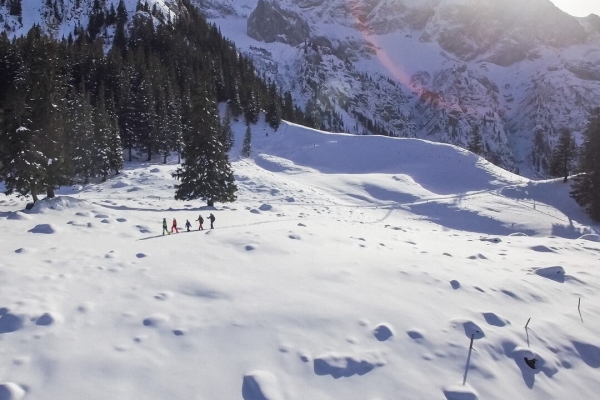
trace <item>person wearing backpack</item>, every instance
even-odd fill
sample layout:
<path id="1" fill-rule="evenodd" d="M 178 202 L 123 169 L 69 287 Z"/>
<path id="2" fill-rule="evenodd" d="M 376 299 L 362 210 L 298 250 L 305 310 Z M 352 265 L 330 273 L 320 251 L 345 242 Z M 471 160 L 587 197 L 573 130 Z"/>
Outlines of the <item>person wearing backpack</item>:
<path id="1" fill-rule="evenodd" d="M 214 229 L 214 225 L 215 217 L 212 213 L 209 216 L 209 218 L 211 225 L 210 229 Z"/>
<path id="2" fill-rule="evenodd" d="M 167 233 L 168 235 L 172 234 L 168 231 L 168 227 L 167 223 L 166 218 L 163 218 L 163 231 L 162 233 L 164 237 L 165 233 Z"/>
<path id="3" fill-rule="evenodd" d="M 190 229 L 192 225 L 191 224 L 188 219 L 187 221 L 186 219 L 186 223 L 185 226 L 187 230 L 187 232 L 190 232 Z"/>
<path id="4" fill-rule="evenodd" d="M 175 218 L 173 218 L 173 221 L 171 229 L 171 232 L 172 234 L 174 229 L 176 233 L 180 233 L 178 232 L 177 223 L 177 222 Z"/>
<path id="5" fill-rule="evenodd" d="M 202 216 L 200 214 L 199 217 L 196 221 L 197 221 L 199 222 L 199 226 L 198 230 L 203 230 L 203 224 L 204 220 Z"/>

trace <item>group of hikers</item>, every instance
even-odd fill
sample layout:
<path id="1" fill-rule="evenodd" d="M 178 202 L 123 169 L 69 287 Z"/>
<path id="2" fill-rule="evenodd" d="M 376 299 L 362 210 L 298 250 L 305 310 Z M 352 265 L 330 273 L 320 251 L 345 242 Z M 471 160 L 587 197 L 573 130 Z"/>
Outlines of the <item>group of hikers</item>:
<path id="1" fill-rule="evenodd" d="M 173 218 L 172 226 L 169 232 L 166 218 L 163 218 L 163 231 L 162 233 L 164 237 L 165 234 L 169 235 L 175 231 L 175 233 L 180 233 L 177 226 L 177 222 L 175 218 Z M 215 217 L 211 212 L 208 218 L 210 222 L 210 229 L 214 229 L 214 225 Z M 199 226 L 198 230 L 204 230 L 203 225 L 204 219 L 200 214 L 199 217 L 196 221 L 199 222 Z M 189 233 L 192 226 L 189 220 L 186 220 L 185 227 Z"/>

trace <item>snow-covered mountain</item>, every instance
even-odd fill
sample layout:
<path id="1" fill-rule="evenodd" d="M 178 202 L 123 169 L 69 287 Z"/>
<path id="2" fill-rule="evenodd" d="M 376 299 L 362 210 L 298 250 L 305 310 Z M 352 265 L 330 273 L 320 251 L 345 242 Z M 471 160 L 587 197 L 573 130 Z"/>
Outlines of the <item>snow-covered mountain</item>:
<path id="1" fill-rule="evenodd" d="M 61 188 L 58 198 L 38 201 L 31 211 L 23 211 L 26 200 L 0 194 L 0 355 L 0 400 L 208 400 L 292 400 L 439 399 L 454 400 L 595 398 L 600 389 L 597 373 L 600 366 L 599 319 L 600 273 L 596 267 L 600 253 L 600 232 L 568 195 L 568 186 L 558 181 L 532 181 L 501 169 L 455 146 L 411 139 L 324 133 L 284 122 L 275 133 L 263 120 L 252 126 L 252 158 L 239 158 L 245 130 L 244 120 L 233 124 L 235 143 L 231 156 L 239 191 L 236 203 L 205 207 L 201 203 L 173 201 L 175 164 L 127 163 L 122 173 L 105 182 Z M 181 234 L 161 235 L 161 219 L 178 219 Z M 215 214 L 215 230 L 197 231 L 197 218 Z M 187 219 L 194 225 L 191 233 L 182 228 Z"/>
<path id="2" fill-rule="evenodd" d="M 475 125 L 483 137 L 486 157 L 495 163 L 527 176 L 543 175 L 559 129 L 564 126 L 577 133 L 584 129 L 590 110 L 600 105 L 600 17 L 575 18 L 559 10 L 548 0 L 342 0 L 195 0 L 198 6 L 239 49 L 253 58 L 259 71 L 294 93 L 295 98 L 304 106 L 308 103 L 334 110 L 344 123 L 343 129 L 351 133 L 372 132 L 376 126 L 395 136 L 424 138 L 466 147 Z M 92 8 L 94 0 L 56 0 L 45 2 L 23 0 L 22 24 L 8 14 L 8 4 L 1 15 L 9 30 L 22 34 L 32 23 L 42 23 L 62 36 L 79 24 L 86 25 L 86 11 Z M 177 1 L 149 0 L 149 4 L 174 13 L 180 12 Z M 64 10 L 59 24 L 54 17 L 53 9 Z M 134 13 L 136 1 L 126 1 L 128 10 Z M 329 121 L 322 121 L 325 129 L 333 124 Z M 116 0 L 106 0 L 107 4 L 117 4 Z"/>
<path id="3" fill-rule="evenodd" d="M 221 1 L 201 0 L 199 4 L 216 24 L 245 51 L 252 54 L 264 71 L 269 73 L 285 87 L 294 89 L 308 98 L 317 90 L 319 95 L 333 99 L 338 108 L 346 110 L 346 130 L 360 134 L 366 128 L 356 124 L 356 112 L 386 126 L 393 134 L 405 137 L 420 137 L 464 146 L 468 144 L 473 126 L 477 125 L 485 141 L 488 159 L 529 176 L 543 172 L 560 127 L 565 126 L 580 133 L 587 122 L 588 112 L 600 103 L 600 17 L 575 18 L 559 10 L 548 0 L 514 0 L 501 2 L 489 0 L 364 0 L 287 0 L 276 2 L 264 0 Z M 308 30 L 304 37 L 309 46 L 296 45 L 306 23 Z M 303 27 L 291 33 L 277 28 Z M 278 18 L 290 22 L 284 25 Z"/>

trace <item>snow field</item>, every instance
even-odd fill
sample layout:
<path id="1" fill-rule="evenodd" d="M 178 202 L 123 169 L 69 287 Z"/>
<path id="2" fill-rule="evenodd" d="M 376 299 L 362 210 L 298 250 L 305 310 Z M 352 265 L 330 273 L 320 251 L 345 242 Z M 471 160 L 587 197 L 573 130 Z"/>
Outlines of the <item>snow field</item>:
<path id="1" fill-rule="evenodd" d="M 593 398 L 600 388 L 596 375 L 600 364 L 598 295 L 600 276 L 594 267 L 600 258 L 598 231 L 551 182 L 530 182 L 489 165 L 454 147 L 421 141 L 325 134 L 284 123 L 276 133 L 262 124 L 253 127 L 253 159 L 237 159 L 245 127 L 239 122 L 233 156 L 240 201 L 211 208 L 196 202 L 172 201 L 174 164 L 133 163 L 108 183 L 61 189 L 63 196 L 23 213 L 24 203 L 10 195 L 0 200 L 0 228 L 3 232 L 0 266 L 0 399 L 237 399 L 252 400 L 335 399 L 410 399 Z M 162 236 L 162 218 L 192 222 L 194 231 Z M 198 214 L 206 218 L 211 211 L 216 217 L 215 230 L 196 231 Z M 524 360 L 536 358 L 534 370 Z"/>

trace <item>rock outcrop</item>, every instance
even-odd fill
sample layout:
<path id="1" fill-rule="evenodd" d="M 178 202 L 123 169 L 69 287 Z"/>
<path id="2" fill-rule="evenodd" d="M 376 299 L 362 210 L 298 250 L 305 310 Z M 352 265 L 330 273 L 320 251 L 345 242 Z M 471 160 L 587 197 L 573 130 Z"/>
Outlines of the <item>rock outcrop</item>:
<path id="1" fill-rule="evenodd" d="M 295 46 L 300 44 L 309 38 L 309 25 L 300 15 L 294 12 L 282 9 L 276 2 L 269 0 L 259 0 L 257 6 L 250 15 L 247 22 L 247 34 L 254 39 L 268 43 L 276 42 L 280 42 Z"/>

